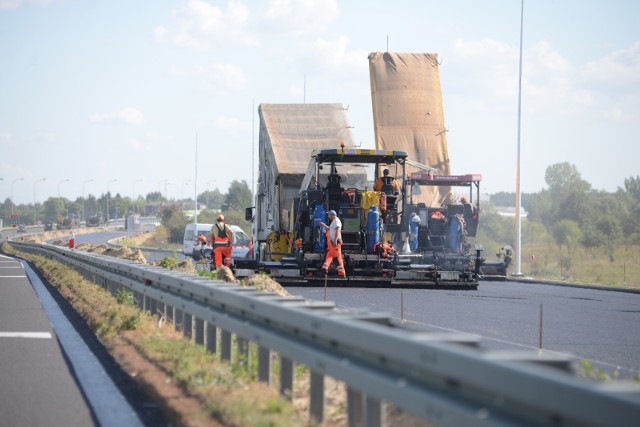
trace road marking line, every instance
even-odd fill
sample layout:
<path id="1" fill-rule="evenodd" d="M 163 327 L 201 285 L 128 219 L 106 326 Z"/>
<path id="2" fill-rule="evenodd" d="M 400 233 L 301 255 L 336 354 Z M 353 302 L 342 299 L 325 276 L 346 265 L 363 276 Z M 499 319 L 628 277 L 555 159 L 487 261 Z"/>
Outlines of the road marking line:
<path id="1" fill-rule="evenodd" d="M 25 275 L 17 276 L 13 275 L 9 275 L 11 276 L 0 276 L 0 278 L 19 278 L 28 277 Z"/>
<path id="2" fill-rule="evenodd" d="M 0 338 L 24 338 L 47 339 L 51 339 L 52 337 L 51 333 L 47 332 L 0 332 Z"/>

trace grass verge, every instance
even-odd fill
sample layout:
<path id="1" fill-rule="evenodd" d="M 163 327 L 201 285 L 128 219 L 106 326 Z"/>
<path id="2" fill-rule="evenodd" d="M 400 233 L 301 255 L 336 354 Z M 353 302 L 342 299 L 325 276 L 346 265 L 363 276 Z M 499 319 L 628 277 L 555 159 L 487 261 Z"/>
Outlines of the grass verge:
<path id="1" fill-rule="evenodd" d="M 86 280 L 74 270 L 54 260 L 23 253 L 17 254 L 31 261 L 47 280 L 68 300 L 110 351 L 129 373 L 150 395 L 154 396 L 174 424 L 194 426 L 215 425 L 248 426 L 295 426 L 304 424 L 293 405 L 280 397 L 277 392 L 263 384 L 253 382 L 247 373 L 222 362 L 213 354 L 176 334 L 171 327 L 148 314 L 138 310 L 132 294 L 123 290 L 115 297 L 100 287 Z M 10 253 L 14 252 L 3 244 L 3 250 Z"/>

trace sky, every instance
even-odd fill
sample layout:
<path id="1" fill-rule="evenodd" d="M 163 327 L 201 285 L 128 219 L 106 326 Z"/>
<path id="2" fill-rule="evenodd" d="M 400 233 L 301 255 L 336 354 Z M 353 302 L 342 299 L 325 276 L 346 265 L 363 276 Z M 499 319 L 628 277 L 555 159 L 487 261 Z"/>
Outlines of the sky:
<path id="1" fill-rule="evenodd" d="M 259 103 L 339 102 L 348 107 L 347 115 L 355 141 L 365 147 L 375 146 L 367 54 L 388 51 L 437 53 L 441 59 L 440 76 L 452 174 L 482 173 L 482 192 L 515 191 L 518 103 L 518 68 L 521 0 L 402 1 L 272 0 L 188 1 L 0 0 L 0 201 L 12 195 L 16 203 L 31 203 L 60 195 L 69 199 L 112 192 L 131 197 L 166 190 L 171 199 L 218 188 L 225 193 L 232 180 L 254 181 L 253 164 L 257 165 Z M 615 191 L 627 177 L 640 175 L 640 1 L 528 0 L 524 2 L 521 157 L 521 191 L 533 193 L 545 188 L 545 168 L 557 162 L 571 162 L 595 190 Z"/>

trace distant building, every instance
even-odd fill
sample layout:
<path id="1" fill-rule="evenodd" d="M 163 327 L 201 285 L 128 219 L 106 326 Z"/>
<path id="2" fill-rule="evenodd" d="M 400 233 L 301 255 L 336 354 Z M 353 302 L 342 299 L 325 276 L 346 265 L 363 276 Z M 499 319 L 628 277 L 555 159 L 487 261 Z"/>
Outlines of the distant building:
<path id="1" fill-rule="evenodd" d="M 515 207 L 505 206 L 494 206 L 496 213 L 502 216 L 509 217 L 515 217 L 516 215 L 516 209 Z M 528 214 L 526 210 L 522 207 L 520 209 L 520 214 L 521 218 L 527 218 Z"/>

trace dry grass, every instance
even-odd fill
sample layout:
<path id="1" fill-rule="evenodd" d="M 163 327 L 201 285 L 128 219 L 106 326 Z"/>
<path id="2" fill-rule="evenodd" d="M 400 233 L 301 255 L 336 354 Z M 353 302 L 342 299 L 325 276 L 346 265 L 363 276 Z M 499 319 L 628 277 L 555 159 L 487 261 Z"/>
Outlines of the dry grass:
<path id="1" fill-rule="evenodd" d="M 544 278 L 578 283 L 595 284 L 610 286 L 623 286 L 636 288 L 640 287 L 640 246 L 629 245 L 616 248 L 610 256 L 602 249 L 589 249 L 581 247 L 570 250 L 565 247 L 560 248 L 556 245 L 532 244 L 523 247 L 522 256 L 522 272 L 527 275 L 532 275 L 538 278 Z"/>
<path id="2" fill-rule="evenodd" d="M 154 232 L 147 232 L 127 237 L 119 240 L 118 243 L 127 246 L 154 248 L 182 251 L 182 244 L 168 243 L 166 239 Z"/>

